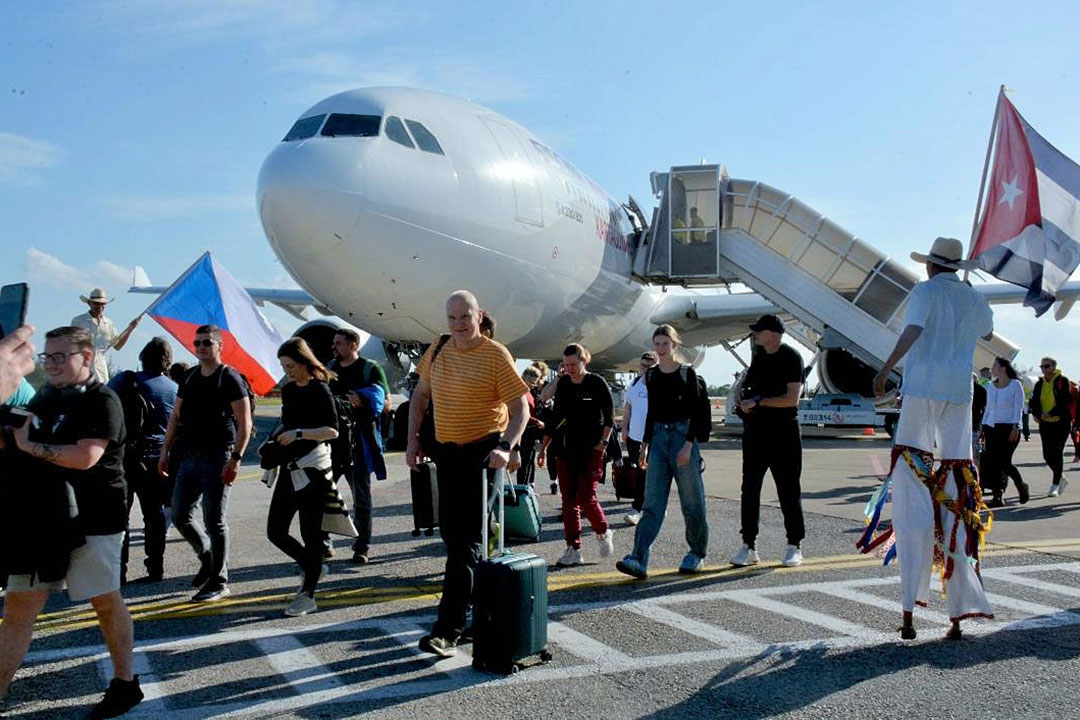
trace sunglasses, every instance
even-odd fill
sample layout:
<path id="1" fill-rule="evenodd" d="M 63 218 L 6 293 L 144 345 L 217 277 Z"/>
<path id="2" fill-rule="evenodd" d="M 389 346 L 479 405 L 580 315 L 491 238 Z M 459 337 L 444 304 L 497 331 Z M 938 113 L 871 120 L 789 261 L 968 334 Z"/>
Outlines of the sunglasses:
<path id="1" fill-rule="evenodd" d="M 193 346 L 196 348 L 201 347 L 205 347 L 209 348 L 213 345 L 215 341 L 210 339 L 201 340 L 197 339 L 193 341 Z"/>
<path id="2" fill-rule="evenodd" d="M 1054 367 L 1053 365 L 1049 364 L 1044 364 L 1040 365 L 1041 370 L 1042 369 L 1050 369 Z"/>

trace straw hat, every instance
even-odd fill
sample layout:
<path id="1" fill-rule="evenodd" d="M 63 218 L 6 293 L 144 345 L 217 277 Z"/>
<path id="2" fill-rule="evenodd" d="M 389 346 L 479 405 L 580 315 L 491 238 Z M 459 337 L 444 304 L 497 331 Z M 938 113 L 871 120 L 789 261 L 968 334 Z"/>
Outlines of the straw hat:
<path id="1" fill-rule="evenodd" d="M 85 303 L 106 304 L 111 302 L 116 298 L 108 298 L 106 292 L 101 288 L 95 288 L 90 292 L 89 296 L 81 295 L 80 296 L 81 301 Z"/>
<path id="2" fill-rule="evenodd" d="M 964 247 L 961 241 L 953 238 L 938 237 L 934 241 L 929 253 L 925 255 L 913 252 L 909 256 L 917 262 L 924 263 L 929 262 L 946 268 L 960 270 L 974 269 L 978 265 L 973 261 L 963 260 Z"/>

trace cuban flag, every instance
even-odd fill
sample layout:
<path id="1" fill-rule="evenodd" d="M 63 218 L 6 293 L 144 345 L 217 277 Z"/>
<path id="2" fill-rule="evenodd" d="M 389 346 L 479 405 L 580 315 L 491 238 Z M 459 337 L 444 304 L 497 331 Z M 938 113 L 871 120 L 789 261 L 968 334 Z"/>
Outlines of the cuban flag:
<path id="1" fill-rule="evenodd" d="M 263 395 L 273 388 L 281 374 L 276 351 L 285 340 L 263 314 L 248 293 L 230 273 L 207 251 L 145 311 L 186 348 L 192 348 L 196 328 L 209 324 L 217 325 L 223 333 L 222 361 L 245 375 L 257 395 Z"/>
<path id="2" fill-rule="evenodd" d="M 1023 304 L 1034 308 L 1038 317 L 1052 306 L 1058 290 L 1080 263 L 1080 167 L 1050 144 L 1024 120 L 1002 91 L 999 96 L 997 112 L 998 123 L 994 137 L 995 157 L 982 218 L 976 232 L 970 255 L 980 268 L 999 279 L 1029 289 Z"/>

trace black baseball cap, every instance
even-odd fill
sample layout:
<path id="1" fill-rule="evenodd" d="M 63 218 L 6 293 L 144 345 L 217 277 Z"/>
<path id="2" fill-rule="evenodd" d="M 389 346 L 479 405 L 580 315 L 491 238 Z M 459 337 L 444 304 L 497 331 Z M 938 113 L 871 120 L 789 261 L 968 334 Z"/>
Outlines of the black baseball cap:
<path id="1" fill-rule="evenodd" d="M 785 332 L 783 323 L 778 316 L 771 314 L 767 314 L 761 316 L 757 321 L 749 326 L 750 330 L 757 331 L 770 330 L 781 334 Z"/>

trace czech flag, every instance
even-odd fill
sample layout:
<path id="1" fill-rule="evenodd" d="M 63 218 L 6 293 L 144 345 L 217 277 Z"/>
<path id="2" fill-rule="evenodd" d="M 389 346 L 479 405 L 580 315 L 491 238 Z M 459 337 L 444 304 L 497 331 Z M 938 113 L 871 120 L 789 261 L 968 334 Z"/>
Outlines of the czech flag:
<path id="1" fill-rule="evenodd" d="M 196 328 L 212 323 L 221 329 L 223 342 L 222 361 L 246 376 L 256 394 L 263 395 L 275 386 L 281 374 L 276 351 L 285 340 L 270 323 L 241 284 L 207 251 L 145 311 L 185 347 L 191 350 Z"/>
<path id="2" fill-rule="evenodd" d="M 1003 89 L 998 99 L 994 162 L 981 221 L 976 232 L 970 255 L 980 268 L 999 279 L 1029 289 L 1023 304 L 1034 308 L 1038 317 L 1052 306 L 1058 290 L 1080 263 L 1080 167 L 1045 140 L 1023 119 L 1006 96 Z"/>

